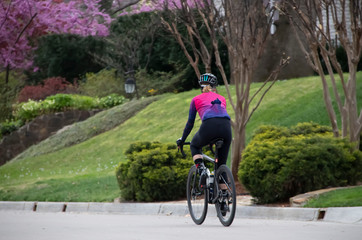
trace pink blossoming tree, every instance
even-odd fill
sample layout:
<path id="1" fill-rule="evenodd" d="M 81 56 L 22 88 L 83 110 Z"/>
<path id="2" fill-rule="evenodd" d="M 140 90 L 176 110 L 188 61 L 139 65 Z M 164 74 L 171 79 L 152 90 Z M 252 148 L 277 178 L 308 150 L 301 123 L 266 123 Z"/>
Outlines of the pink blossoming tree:
<path id="1" fill-rule="evenodd" d="M 6 70 L 8 75 L 10 69 L 29 69 L 32 65 L 32 53 L 36 46 L 37 38 L 44 35 L 49 34 L 69 33 L 83 35 L 81 36 L 92 35 L 104 36 L 108 35 L 108 26 L 111 21 L 111 17 L 100 9 L 99 0 L 74 0 L 70 1 L 58 0 L 3 0 L 0 4 L 0 72 Z"/>

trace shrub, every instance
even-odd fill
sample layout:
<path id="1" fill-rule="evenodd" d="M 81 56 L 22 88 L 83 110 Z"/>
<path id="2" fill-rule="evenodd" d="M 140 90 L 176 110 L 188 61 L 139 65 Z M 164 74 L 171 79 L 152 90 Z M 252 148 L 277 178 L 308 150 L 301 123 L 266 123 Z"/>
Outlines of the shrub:
<path id="1" fill-rule="evenodd" d="M 354 184 L 362 178 L 362 153 L 359 151 L 352 152 L 352 146 L 347 140 L 335 138 L 328 127 L 319 126 L 316 124 L 307 123 L 298 125 L 289 129 L 281 127 L 272 126 L 268 127 L 264 126 L 259 129 L 243 153 L 243 157 L 238 174 L 239 178 L 248 189 L 257 202 L 262 203 L 270 203 L 280 201 L 284 201 L 297 194 L 332 186 L 342 186 L 350 184 Z"/>
<path id="2" fill-rule="evenodd" d="M 122 81 L 118 75 L 117 77 L 117 73 L 115 69 L 104 69 L 96 73 L 87 73 L 82 81 L 79 82 L 79 90 L 81 94 L 96 97 L 104 97 L 111 94 L 124 94 L 123 86 Z"/>
<path id="3" fill-rule="evenodd" d="M 105 97 L 100 98 L 100 106 L 102 106 L 104 108 L 110 108 L 115 106 L 120 105 L 126 102 L 126 98 L 123 96 L 122 96 L 115 94 L 111 94 Z"/>
<path id="4" fill-rule="evenodd" d="M 14 116 L 18 119 L 25 121 L 33 120 L 32 119 L 43 114 L 51 113 L 73 109 L 81 109 L 88 110 L 92 109 L 101 108 L 100 103 L 98 98 L 94 98 L 86 96 L 77 95 L 71 94 L 58 94 L 51 96 L 47 97 L 44 101 L 36 101 L 30 100 L 27 102 L 18 104 L 14 108 Z"/>
<path id="5" fill-rule="evenodd" d="M 184 159 L 177 152 L 176 144 L 163 144 L 156 142 L 139 142 L 137 143 L 131 144 L 127 151 L 126 150 L 127 161 L 119 164 L 116 170 L 116 175 L 121 191 L 121 195 L 125 200 L 144 201 L 154 201 L 173 200 L 185 197 L 186 192 L 185 189 L 187 179 L 187 175 L 192 162 L 190 159 Z"/>
<path id="6" fill-rule="evenodd" d="M 31 120 L 36 117 L 40 115 L 41 115 L 42 111 L 41 110 L 41 101 L 37 101 L 29 100 L 29 101 L 25 103 L 21 103 L 15 106 L 14 109 L 13 114 L 16 119 L 22 120 L 26 122 L 27 121 Z"/>
<path id="7" fill-rule="evenodd" d="M 14 117 L 19 121 L 10 124 L 3 123 L 6 129 L 4 132 L 9 133 L 14 130 L 20 127 L 24 123 L 44 114 L 52 113 L 76 109 L 81 110 L 101 109 L 105 109 L 110 108 L 122 104 L 126 102 L 126 100 L 123 96 L 119 96 L 115 94 L 112 94 L 106 97 L 100 99 L 87 96 L 83 96 L 74 94 L 56 94 L 48 97 L 42 101 L 38 101 L 30 100 L 27 102 L 21 103 L 14 106 L 13 113 Z"/>
<path id="8" fill-rule="evenodd" d="M 32 100 L 43 100 L 47 97 L 59 93 L 75 93 L 77 89 L 63 78 L 59 77 L 52 77 L 54 78 L 49 78 L 44 80 L 42 84 L 34 86 L 25 86 L 20 92 L 18 98 L 18 102 L 26 102 L 31 99 Z"/>
<path id="9" fill-rule="evenodd" d="M 23 125 L 23 122 L 20 120 L 16 120 L 18 121 L 7 121 L 0 123 L 0 138 L 4 135 L 5 135 L 17 130 L 18 129 Z"/>

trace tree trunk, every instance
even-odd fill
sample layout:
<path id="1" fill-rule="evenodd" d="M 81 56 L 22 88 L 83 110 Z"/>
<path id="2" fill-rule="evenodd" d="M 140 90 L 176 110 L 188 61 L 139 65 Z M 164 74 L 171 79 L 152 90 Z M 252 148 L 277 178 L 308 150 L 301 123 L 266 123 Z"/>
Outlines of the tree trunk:
<path id="1" fill-rule="evenodd" d="M 328 85 L 324 74 L 323 69 L 318 56 L 318 52 L 317 48 L 313 48 L 315 49 L 312 49 L 313 53 L 313 60 L 318 70 L 318 74 L 320 75 L 322 81 L 323 89 L 323 95 L 326 108 L 330 121 L 334 136 L 339 138 L 339 129 L 337 123 L 337 119 L 332 103 L 329 90 L 329 86 Z"/>
<path id="2" fill-rule="evenodd" d="M 350 71 L 347 89 L 348 89 L 348 96 L 345 98 L 348 99 L 346 108 L 348 109 L 349 125 L 349 134 L 350 142 L 355 143 L 357 143 L 356 144 L 355 148 L 358 149 L 359 145 L 360 133 L 359 129 L 361 128 L 358 126 L 362 124 L 358 122 L 357 107 L 356 85 L 356 68 L 355 64 L 351 63 L 349 65 L 349 71 Z"/>
<path id="3" fill-rule="evenodd" d="M 232 158 L 231 165 L 231 171 L 235 181 L 237 193 L 239 194 L 246 193 L 246 189 L 238 178 L 238 171 L 240 163 L 242 159 L 242 153 L 245 148 L 246 137 L 245 132 L 237 127 L 239 129 L 234 129 L 234 138 L 232 143 L 231 152 L 231 160 Z"/>

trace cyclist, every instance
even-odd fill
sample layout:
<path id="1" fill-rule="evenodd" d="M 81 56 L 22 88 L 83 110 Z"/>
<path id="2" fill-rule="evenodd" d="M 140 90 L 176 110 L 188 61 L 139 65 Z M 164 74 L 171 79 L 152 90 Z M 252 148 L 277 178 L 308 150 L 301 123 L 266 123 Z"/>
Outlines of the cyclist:
<path id="1" fill-rule="evenodd" d="M 199 77 L 199 83 L 202 93 L 193 98 L 190 105 L 188 120 L 184 129 L 182 137 L 176 141 L 178 146 L 183 144 L 193 128 L 197 111 L 202 121 L 202 123 L 198 131 L 194 136 L 191 142 L 190 147 L 194 162 L 201 177 L 201 184 L 205 185 L 206 177 L 204 171 L 205 167 L 203 162 L 202 151 L 202 147 L 208 145 L 213 140 L 220 138 L 224 138 L 224 144 L 219 150 L 218 167 L 226 163 L 231 142 L 232 136 L 231 130 L 230 117 L 226 110 L 226 102 L 225 98 L 217 93 L 216 87 L 218 83 L 216 76 L 210 73 L 205 73 Z"/>

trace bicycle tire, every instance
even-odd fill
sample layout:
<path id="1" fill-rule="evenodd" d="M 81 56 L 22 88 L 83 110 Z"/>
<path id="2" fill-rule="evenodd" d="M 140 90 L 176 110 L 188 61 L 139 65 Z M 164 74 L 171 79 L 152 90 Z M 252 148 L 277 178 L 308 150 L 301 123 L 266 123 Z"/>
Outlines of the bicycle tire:
<path id="1" fill-rule="evenodd" d="M 216 184 L 218 197 L 215 203 L 216 211 L 217 211 L 217 215 L 221 223 L 225 226 L 230 226 L 234 220 L 236 209 L 236 194 L 235 183 L 232 174 L 230 170 L 226 165 L 221 165 L 218 169 L 215 176 L 215 183 L 224 184 L 227 186 L 227 190 L 223 190 Z"/>
<path id="2" fill-rule="evenodd" d="M 207 192 L 206 188 L 200 189 L 199 182 L 199 174 L 197 174 L 197 170 L 196 166 L 192 166 L 190 169 L 187 180 L 187 200 L 189 212 L 193 220 L 197 225 L 201 225 L 204 221 L 206 217 L 208 208 L 208 201 Z"/>

